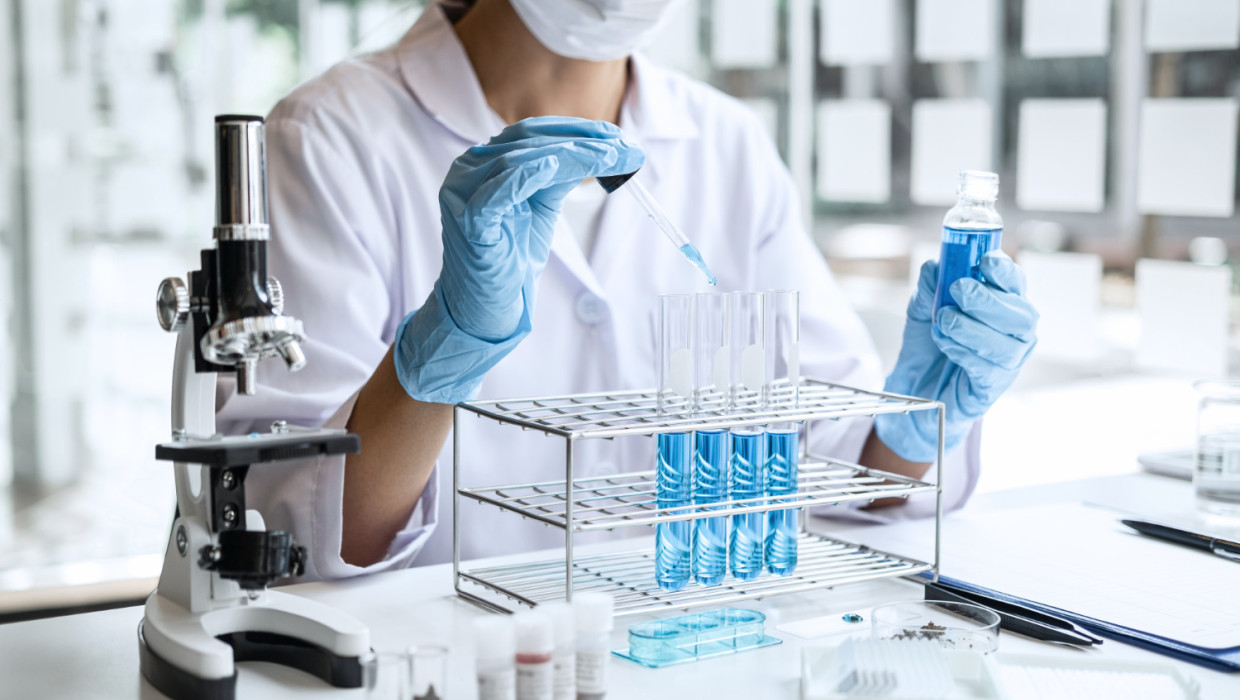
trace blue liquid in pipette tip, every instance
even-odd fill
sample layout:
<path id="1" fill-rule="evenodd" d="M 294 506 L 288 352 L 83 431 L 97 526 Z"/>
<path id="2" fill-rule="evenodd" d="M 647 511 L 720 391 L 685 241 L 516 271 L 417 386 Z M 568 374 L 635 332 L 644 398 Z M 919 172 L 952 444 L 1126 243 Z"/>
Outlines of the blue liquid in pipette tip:
<path id="1" fill-rule="evenodd" d="M 797 492 L 798 450 L 798 434 L 796 430 L 782 430 L 767 432 L 766 484 L 768 496 L 794 496 Z M 767 568 L 771 573 L 785 576 L 791 574 L 797 566 L 798 509 L 768 511 L 765 555 Z"/>
<path id="2" fill-rule="evenodd" d="M 692 243 L 687 243 L 680 248 L 683 255 L 701 271 L 706 277 L 710 285 L 715 287 L 717 280 L 706 264 L 700 253 Z"/>
<path id="3" fill-rule="evenodd" d="M 938 323 L 938 313 L 945 306 L 958 306 L 950 293 L 950 287 L 956 280 L 966 277 L 981 280 L 979 266 L 982 258 L 987 252 L 997 249 L 1001 245 L 1002 228 L 988 229 L 960 229 L 944 227 L 939 262 L 939 276 L 934 299 L 934 322 Z"/>
<path id="4" fill-rule="evenodd" d="M 754 498 L 764 495 L 765 439 L 763 432 L 731 432 L 732 454 L 730 465 L 730 499 Z M 730 547 L 730 563 L 733 576 L 744 581 L 752 580 L 762 573 L 763 561 L 765 513 L 746 513 L 732 516 L 732 527 Z"/>
<path id="5" fill-rule="evenodd" d="M 694 476 L 694 504 L 699 505 L 712 505 L 728 498 L 729 434 L 726 430 L 698 431 L 695 435 Z M 695 580 L 707 586 L 719 585 L 726 576 L 728 556 L 727 516 L 694 520 L 694 542 L 693 551 Z"/>
<path id="6" fill-rule="evenodd" d="M 658 458 L 656 492 L 658 508 L 667 508 L 691 505 L 693 479 L 692 466 L 692 433 L 658 434 Z M 656 579 L 660 588 L 671 591 L 681 590 L 691 579 L 692 535 L 693 521 L 658 523 L 656 537 Z"/>

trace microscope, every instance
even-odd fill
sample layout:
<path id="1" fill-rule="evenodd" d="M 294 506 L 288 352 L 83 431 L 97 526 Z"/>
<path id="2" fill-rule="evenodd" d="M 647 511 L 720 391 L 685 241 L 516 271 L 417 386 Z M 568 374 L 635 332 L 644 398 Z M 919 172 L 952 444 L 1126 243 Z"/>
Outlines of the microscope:
<path id="1" fill-rule="evenodd" d="M 301 322 L 283 314 L 283 294 L 277 281 L 267 276 L 268 225 L 263 120 L 254 116 L 223 115 L 215 118 L 216 186 L 215 247 L 201 251 L 201 268 L 188 274 L 188 285 L 180 278 L 164 279 L 157 294 L 157 318 L 165 331 L 177 333 L 171 407 L 172 441 L 156 446 L 156 459 L 173 463 L 178 507 L 157 589 L 147 600 L 138 632 L 141 673 L 156 689 L 175 699 L 233 699 L 236 685 L 235 661 L 271 661 L 309 672 L 338 687 L 362 686 L 361 657 L 370 651 L 368 630 L 351 616 L 317 602 L 267 588 L 274 580 L 303 573 L 307 553 L 285 531 L 267 531 L 261 514 L 246 507 L 245 481 L 248 471 L 279 461 L 358 453 L 360 438 L 341 430 L 299 428 L 277 420 L 269 432 L 225 437 L 215 432 L 215 386 L 218 373 L 235 373 L 238 394 L 254 395 L 256 367 L 261 360 L 279 356 L 291 372 L 307 363 L 301 344 L 306 340 Z"/>

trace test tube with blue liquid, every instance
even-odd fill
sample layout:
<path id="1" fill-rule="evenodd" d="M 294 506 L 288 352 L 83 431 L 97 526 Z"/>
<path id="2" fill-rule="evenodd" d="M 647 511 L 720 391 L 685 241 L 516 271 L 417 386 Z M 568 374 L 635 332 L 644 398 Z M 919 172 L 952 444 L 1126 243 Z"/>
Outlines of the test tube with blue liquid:
<path id="1" fill-rule="evenodd" d="M 729 330 L 733 372 L 732 407 L 759 409 L 763 387 L 764 365 L 762 322 L 763 305 L 761 293 L 735 292 L 731 296 Z M 759 428 L 741 427 L 730 430 L 729 498 L 733 500 L 762 497 L 765 491 L 766 443 L 764 431 Z M 748 513 L 732 515 L 729 554 L 732 575 L 743 581 L 753 580 L 763 572 L 766 513 Z"/>
<path id="2" fill-rule="evenodd" d="M 769 426 L 766 433 L 766 492 L 768 496 L 780 496 L 795 497 L 798 489 L 799 437 L 799 423 L 780 423 Z M 768 511 L 764 557 L 767 569 L 771 573 L 784 576 L 789 575 L 796 569 L 798 557 L 799 508 Z"/>
<path id="3" fill-rule="evenodd" d="M 765 379 L 763 389 L 764 410 L 795 409 L 799 401 L 799 295 L 797 291 L 774 290 L 763 293 L 763 338 L 765 365 Z M 785 422 L 767 426 L 765 475 L 766 495 L 772 497 L 783 496 L 794 497 L 798 491 L 799 423 Z M 766 512 L 765 566 L 772 574 L 789 575 L 796 569 L 798 555 L 799 509 L 783 509 Z"/>
<path id="4" fill-rule="evenodd" d="M 723 412 L 729 406 L 731 387 L 731 363 L 728 326 L 730 296 L 721 292 L 694 295 L 695 415 L 703 416 Z M 728 430 L 723 429 L 697 430 L 694 436 L 694 504 L 707 507 L 728 500 L 730 443 Z M 695 579 L 704 585 L 713 586 L 720 584 L 726 575 L 728 559 L 728 517 L 720 516 L 694 520 L 693 562 Z"/>
<path id="5" fill-rule="evenodd" d="M 964 171 L 960 173 L 957 204 L 947 212 L 943 223 L 942 242 L 939 260 L 938 280 L 934 301 L 934 323 L 938 323 L 940 310 L 947 306 L 958 306 L 950 294 L 950 287 L 956 280 L 967 277 L 980 280 L 979 264 L 985 254 L 1000 247 L 1003 228 L 1002 219 L 995 209 L 999 183 L 998 174 L 981 171 Z"/>
<path id="6" fill-rule="evenodd" d="M 661 415 L 689 414 L 692 408 L 694 383 L 692 339 L 693 325 L 693 295 L 679 294 L 660 296 L 657 407 Z M 691 505 L 693 486 L 692 451 L 692 433 L 688 431 L 662 433 L 657 436 L 656 493 L 657 507 L 661 509 Z M 660 522 L 656 527 L 656 581 L 661 588 L 671 591 L 681 590 L 689 581 L 692 574 L 692 521 Z"/>
<path id="7" fill-rule="evenodd" d="M 613 176 L 605 176 L 597 178 L 600 185 L 610 194 L 621 188 L 632 196 L 658 229 L 680 252 L 685 258 L 701 271 L 711 286 L 716 285 L 716 278 L 709 268 L 698 250 L 683 231 L 673 223 L 651 193 L 634 176 L 636 172 Z"/>

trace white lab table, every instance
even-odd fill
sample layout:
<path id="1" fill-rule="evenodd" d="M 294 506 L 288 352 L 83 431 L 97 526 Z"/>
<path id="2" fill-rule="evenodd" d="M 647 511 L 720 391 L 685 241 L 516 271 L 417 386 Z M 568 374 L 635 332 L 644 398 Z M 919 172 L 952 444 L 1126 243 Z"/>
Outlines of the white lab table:
<path id="1" fill-rule="evenodd" d="M 141 616 L 141 607 L 0 626 L 0 698 L 75 698 L 162 697 L 140 678 L 135 631 Z M 354 581 L 297 585 L 285 589 L 349 611 L 370 627 L 375 649 L 400 649 L 413 644 L 445 643 L 452 648 L 451 698 L 475 698 L 472 680 L 471 619 L 487 613 L 454 597 L 450 564 L 383 574 Z M 775 630 L 783 645 L 654 671 L 620 659 L 612 658 L 610 698 L 794 698 L 798 696 L 800 650 L 803 645 L 830 642 L 831 638 L 809 641 Z M 1191 508 L 1190 484 L 1148 475 L 1132 474 L 996 492 L 979 496 L 968 508 L 975 510 L 1082 500 L 1158 515 Z M 753 604 L 783 622 L 854 610 L 863 611 L 879 603 L 921 597 L 921 586 L 904 580 L 885 580 L 768 599 Z M 1000 651 L 1070 656 L 1090 653 L 1106 659 L 1144 660 L 1173 663 L 1200 683 L 1204 700 L 1221 700 L 1240 697 L 1240 674 L 1226 674 L 1177 661 L 1111 640 L 1089 651 L 1059 647 L 1003 633 Z M 265 663 L 240 664 L 238 698 L 361 698 L 362 690 L 336 690 L 301 672 Z M 826 524 L 831 533 L 848 540 L 865 542 L 867 528 L 882 527 L 885 541 L 899 532 L 931 527 L 933 522 L 917 521 L 885 526 Z M 614 635 L 614 647 L 622 646 L 630 618 L 622 618 Z M 943 557 L 950 560 L 952 543 L 943 542 Z M 1005 553 L 995 552 L 997 566 Z"/>

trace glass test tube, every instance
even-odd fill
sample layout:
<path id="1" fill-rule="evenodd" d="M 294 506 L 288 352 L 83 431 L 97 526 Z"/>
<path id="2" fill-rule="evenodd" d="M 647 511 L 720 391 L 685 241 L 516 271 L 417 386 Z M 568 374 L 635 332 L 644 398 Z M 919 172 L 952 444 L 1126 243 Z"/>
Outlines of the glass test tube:
<path id="1" fill-rule="evenodd" d="M 762 319 L 762 295 L 754 292 L 732 292 L 729 325 L 732 364 L 732 407 L 753 409 L 760 406 L 764 374 Z M 763 497 L 766 441 L 762 430 L 754 428 L 737 428 L 730 431 L 729 499 Z M 763 562 L 765 513 L 731 515 L 731 526 L 729 555 L 731 574 L 742 580 L 751 580 L 761 574 Z"/>
<path id="2" fill-rule="evenodd" d="M 766 495 L 771 496 L 795 496 L 798 489 L 799 423 L 788 422 L 768 426 L 766 434 Z M 798 556 L 799 508 L 768 511 L 765 547 L 766 570 L 778 575 L 789 575 L 796 569 Z"/>
<path id="3" fill-rule="evenodd" d="M 794 407 L 798 404 L 799 392 L 799 295 L 797 291 L 774 290 L 763 293 L 763 325 L 764 365 L 763 404 L 768 407 Z"/>
<path id="4" fill-rule="evenodd" d="M 732 359 L 732 407 L 745 406 L 753 408 L 759 405 L 761 392 L 764 381 L 764 364 L 762 314 L 762 295 L 754 292 L 732 292 L 729 319 L 730 352 Z"/>
<path id="5" fill-rule="evenodd" d="M 660 316 L 658 362 L 658 408 L 660 414 L 688 413 L 692 404 L 693 382 L 693 357 L 692 350 L 693 308 L 691 295 L 662 295 L 660 299 Z M 690 505 L 692 494 L 692 432 L 660 433 L 657 438 L 656 493 L 657 506 L 662 509 Z M 679 590 L 687 584 L 691 575 L 691 557 L 692 521 L 660 522 L 656 529 L 656 581 L 661 588 L 672 591 Z"/>
<path id="6" fill-rule="evenodd" d="M 729 499 L 743 499 L 763 496 L 765 487 L 764 472 L 766 465 L 766 441 L 764 431 L 756 428 L 733 428 L 730 433 L 731 450 Z M 730 562 L 732 575 L 743 581 L 752 580 L 761 574 L 763 565 L 766 513 L 746 513 L 732 516 L 732 529 L 730 543 Z"/>
<path id="7" fill-rule="evenodd" d="M 728 326 L 729 294 L 696 294 L 694 314 L 695 336 L 695 407 L 698 413 L 719 411 L 727 408 L 732 384 Z M 724 429 L 698 430 L 694 437 L 694 504 L 707 506 L 727 500 L 730 447 L 729 432 Z M 726 575 L 728 555 L 728 520 L 726 516 L 693 520 L 693 558 L 694 576 L 697 581 L 708 586 L 720 585 Z"/>

